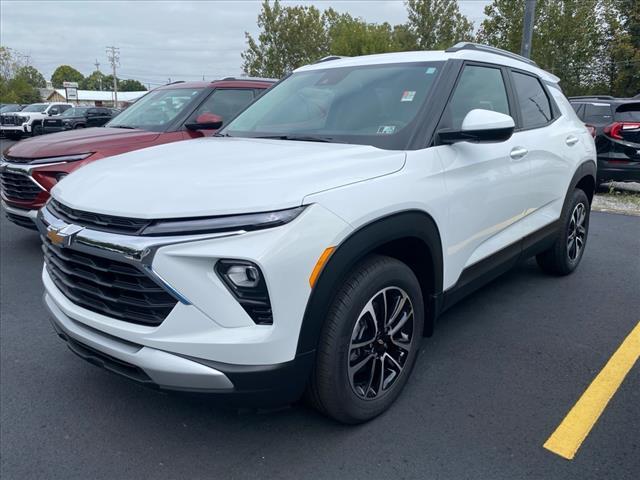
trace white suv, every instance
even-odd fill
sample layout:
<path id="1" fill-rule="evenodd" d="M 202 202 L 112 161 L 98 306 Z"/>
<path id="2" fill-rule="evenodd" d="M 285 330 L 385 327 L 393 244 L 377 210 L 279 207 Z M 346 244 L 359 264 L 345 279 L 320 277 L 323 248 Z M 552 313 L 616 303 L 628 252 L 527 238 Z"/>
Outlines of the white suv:
<path id="1" fill-rule="evenodd" d="M 0 129 L 9 139 L 18 139 L 27 134 L 35 134 L 42 133 L 42 121 L 46 118 L 59 115 L 68 109 L 74 106 L 69 103 L 36 103 L 27 106 L 22 111 L 2 114 L 2 118 L 0 121 Z"/>
<path id="2" fill-rule="evenodd" d="M 329 60 L 299 68 L 240 113 L 218 136 L 150 148 L 92 163 L 64 179 L 53 190 L 53 198 L 39 214 L 38 225 L 44 239 L 46 303 L 57 331 L 75 353 L 110 370 L 160 388 L 220 393 L 235 398 L 258 396 L 260 403 L 293 401 L 305 393 L 317 408 L 341 422 L 363 422 L 383 412 L 398 396 L 410 375 L 423 335 L 431 335 L 437 317 L 465 295 L 525 258 L 536 255 L 542 270 L 562 276 L 576 269 L 585 250 L 596 171 L 594 141 L 560 90 L 557 78 L 517 55 L 473 44 L 460 44 L 446 51 L 399 53 Z"/>

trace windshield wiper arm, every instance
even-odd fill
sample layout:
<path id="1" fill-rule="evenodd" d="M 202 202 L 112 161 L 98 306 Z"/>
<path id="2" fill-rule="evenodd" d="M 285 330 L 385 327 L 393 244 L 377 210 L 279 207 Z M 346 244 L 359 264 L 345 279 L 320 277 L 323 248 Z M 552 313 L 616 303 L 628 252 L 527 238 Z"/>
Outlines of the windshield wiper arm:
<path id="1" fill-rule="evenodd" d="M 138 128 L 133 126 L 127 125 L 110 125 L 110 127 L 114 128 L 131 129 L 136 129 Z"/>
<path id="2" fill-rule="evenodd" d="M 305 135 L 268 135 L 264 136 L 251 137 L 251 138 L 268 139 L 284 140 L 297 141 L 320 142 L 327 143 L 338 143 L 331 137 L 303 136 Z"/>

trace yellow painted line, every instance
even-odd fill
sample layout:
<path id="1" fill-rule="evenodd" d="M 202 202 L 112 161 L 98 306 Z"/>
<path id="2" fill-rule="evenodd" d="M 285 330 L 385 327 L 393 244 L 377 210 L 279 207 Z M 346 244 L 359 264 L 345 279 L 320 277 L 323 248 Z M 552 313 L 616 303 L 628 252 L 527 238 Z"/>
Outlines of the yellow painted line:
<path id="1" fill-rule="evenodd" d="M 544 448 L 568 460 L 572 459 L 626 376 L 640 356 L 640 321 L 623 342 L 554 432 L 544 444 Z"/>

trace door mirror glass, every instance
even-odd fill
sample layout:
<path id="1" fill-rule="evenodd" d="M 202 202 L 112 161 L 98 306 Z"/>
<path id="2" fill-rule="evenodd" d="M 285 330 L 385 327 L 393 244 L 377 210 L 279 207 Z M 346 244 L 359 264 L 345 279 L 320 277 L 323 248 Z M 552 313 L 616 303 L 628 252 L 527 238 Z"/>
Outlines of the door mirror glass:
<path id="1" fill-rule="evenodd" d="M 223 122 L 223 118 L 221 116 L 211 113 L 203 113 L 198 115 L 195 121 L 196 122 L 188 123 L 185 125 L 187 129 L 194 130 L 214 130 L 218 129 L 222 126 Z"/>
<path id="2" fill-rule="evenodd" d="M 441 143 L 448 144 L 465 141 L 479 143 L 500 142 L 508 140 L 512 136 L 515 126 L 514 120 L 511 116 L 498 112 L 490 110 L 478 109 L 473 109 L 466 114 L 462 122 L 461 128 L 456 130 L 450 129 L 441 130 L 438 135 Z"/>

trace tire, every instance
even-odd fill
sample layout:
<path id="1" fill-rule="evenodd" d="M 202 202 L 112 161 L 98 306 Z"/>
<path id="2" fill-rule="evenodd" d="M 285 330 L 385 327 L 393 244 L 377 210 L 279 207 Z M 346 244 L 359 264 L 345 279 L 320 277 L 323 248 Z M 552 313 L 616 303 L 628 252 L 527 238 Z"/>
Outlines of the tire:
<path id="1" fill-rule="evenodd" d="M 32 127 L 32 131 L 31 136 L 36 136 L 45 134 L 44 133 L 43 126 L 40 124 L 34 124 Z"/>
<path id="2" fill-rule="evenodd" d="M 566 209 L 560 219 L 560 227 L 553 245 L 546 251 L 536 256 L 537 263 L 544 272 L 555 275 L 567 275 L 573 272 L 579 264 L 583 256 L 587 241 L 589 224 L 590 204 L 587 196 L 583 190 L 575 189 L 572 193 Z"/>
<path id="3" fill-rule="evenodd" d="M 76 124 L 78 125 L 74 126 L 74 129 L 81 129 L 86 127 L 82 124 Z"/>
<path id="4" fill-rule="evenodd" d="M 387 410 L 401 392 L 412 370 L 420 345 L 424 324 L 424 305 L 419 282 L 410 267 L 392 257 L 370 256 L 353 269 L 340 289 L 331 306 L 321 333 L 315 364 L 307 391 L 307 397 L 314 407 L 335 420 L 349 424 L 356 424 L 370 420 Z M 386 323 L 387 333 L 376 336 L 376 332 L 383 330 L 382 325 Z M 375 312 L 379 323 L 374 327 L 375 319 L 371 312 Z M 396 307 L 384 309 L 385 302 Z"/>

